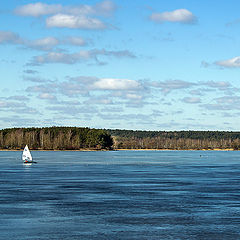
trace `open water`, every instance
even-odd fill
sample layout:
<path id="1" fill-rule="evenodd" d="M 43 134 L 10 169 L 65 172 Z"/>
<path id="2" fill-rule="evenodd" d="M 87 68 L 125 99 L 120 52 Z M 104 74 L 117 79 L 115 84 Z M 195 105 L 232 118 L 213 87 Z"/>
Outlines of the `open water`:
<path id="1" fill-rule="evenodd" d="M 134 239 L 138 240 L 165 239 L 217 239 L 240 239 L 240 152 L 236 151 L 123 151 L 101 152 L 47 152 L 33 151 L 32 155 L 38 163 L 30 166 L 23 165 L 21 161 L 21 152 L 0 152 L 0 239 L 34 240 L 43 239 L 61 240 L 76 239 L 89 239 L 93 240 L 110 239 Z"/>

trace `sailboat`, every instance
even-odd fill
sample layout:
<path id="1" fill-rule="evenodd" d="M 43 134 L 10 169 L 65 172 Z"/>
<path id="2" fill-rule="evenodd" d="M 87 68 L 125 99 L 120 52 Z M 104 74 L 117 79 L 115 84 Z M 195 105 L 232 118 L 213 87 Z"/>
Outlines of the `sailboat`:
<path id="1" fill-rule="evenodd" d="M 22 159 L 24 164 L 28 164 L 35 163 L 32 159 L 32 156 L 27 145 L 26 145 L 23 151 L 22 155 Z"/>

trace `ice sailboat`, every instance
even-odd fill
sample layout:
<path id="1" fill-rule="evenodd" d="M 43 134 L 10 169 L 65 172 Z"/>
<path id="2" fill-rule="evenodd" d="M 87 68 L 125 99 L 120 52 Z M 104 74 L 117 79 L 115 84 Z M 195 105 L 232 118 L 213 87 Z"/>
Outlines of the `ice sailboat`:
<path id="1" fill-rule="evenodd" d="M 26 145 L 23 151 L 22 156 L 23 163 L 30 164 L 28 163 L 33 163 L 32 155 L 31 154 L 29 149 L 27 145 Z"/>

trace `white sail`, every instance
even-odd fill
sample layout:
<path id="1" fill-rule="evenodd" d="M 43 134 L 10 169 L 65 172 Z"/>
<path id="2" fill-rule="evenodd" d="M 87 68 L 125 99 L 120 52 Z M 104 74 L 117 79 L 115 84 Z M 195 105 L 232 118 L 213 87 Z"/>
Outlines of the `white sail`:
<path id="1" fill-rule="evenodd" d="M 32 161 L 32 157 L 30 152 L 28 146 L 26 145 L 23 151 L 22 156 L 22 160 L 25 161 Z"/>

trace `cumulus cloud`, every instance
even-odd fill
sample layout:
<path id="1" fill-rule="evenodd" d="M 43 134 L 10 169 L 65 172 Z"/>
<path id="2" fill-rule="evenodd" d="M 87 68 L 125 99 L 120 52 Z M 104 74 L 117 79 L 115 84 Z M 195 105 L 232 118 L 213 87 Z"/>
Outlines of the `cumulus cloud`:
<path id="1" fill-rule="evenodd" d="M 69 97 L 76 97 L 80 95 L 85 96 L 89 95 L 89 91 L 88 86 L 77 82 L 71 81 L 67 81 L 69 82 L 65 82 L 59 83 L 58 88 L 58 89 L 60 93 Z"/>
<path id="2" fill-rule="evenodd" d="M 89 100 L 83 102 L 83 104 L 92 105 L 92 104 L 103 105 L 109 105 L 113 104 L 113 102 L 109 97 L 105 96 L 100 96 L 96 97 L 92 97 L 88 99 Z"/>
<path id="3" fill-rule="evenodd" d="M 90 5 L 86 5 L 82 4 L 82 5 L 69 6 L 64 6 L 60 4 L 47 4 L 40 2 L 28 4 L 21 6 L 17 7 L 14 12 L 18 15 L 24 16 L 28 16 L 37 17 L 45 15 L 50 15 L 60 13 L 66 13 L 74 15 L 109 15 L 113 13 L 116 9 L 116 5 L 111 1 L 110 0 L 106 0 L 92 6 Z"/>
<path id="4" fill-rule="evenodd" d="M 83 106 L 72 106 L 70 109 L 69 106 L 51 106 L 53 107 L 48 107 L 45 109 L 57 112 L 58 114 L 74 116 L 81 114 L 85 114 L 89 113 L 94 114 L 98 112 L 98 111 L 95 107 Z"/>
<path id="5" fill-rule="evenodd" d="M 47 27 L 69 28 L 76 29 L 101 29 L 105 29 L 106 27 L 106 25 L 100 20 L 95 18 L 91 18 L 84 16 L 78 16 L 66 14 L 57 14 L 46 19 L 46 23 Z"/>
<path id="6" fill-rule="evenodd" d="M 209 87 L 214 88 L 221 90 L 225 90 L 229 88 L 230 86 L 231 88 L 231 84 L 229 82 L 221 81 L 216 82 L 218 81 L 209 81 L 204 84 Z"/>
<path id="7" fill-rule="evenodd" d="M 69 37 L 64 40 L 64 43 L 78 46 L 82 46 L 86 45 L 86 41 L 81 37 L 71 36 L 73 37 Z"/>
<path id="8" fill-rule="evenodd" d="M 117 112 L 115 113 L 123 112 L 123 108 L 119 107 L 105 107 L 101 109 L 101 112 L 106 112 L 110 113 Z"/>
<path id="9" fill-rule="evenodd" d="M 140 85 L 139 82 L 135 81 L 136 80 L 122 79 L 116 79 L 108 78 L 106 79 L 100 79 L 93 83 L 92 87 L 95 89 L 110 90 L 126 90 L 135 89 L 139 89 Z"/>
<path id="10" fill-rule="evenodd" d="M 47 84 L 42 84 L 28 87 L 26 90 L 28 92 L 34 93 L 32 92 L 39 93 L 55 93 L 57 89 L 55 89 L 59 86 L 58 85 L 57 83 L 45 83 Z"/>
<path id="11" fill-rule="evenodd" d="M 107 26 L 99 19 L 92 17 L 93 15 L 98 16 L 108 16 L 112 14 L 116 10 L 116 6 L 113 2 L 109 0 L 105 0 L 95 5 L 88 5 L 64 6 L 60 4 L 47 4 L 40 2 L 24 5 L 19 7 L 15 9 L 15 14 L 23 16 L 39 17 L 45 15 L 53 15 L 46 18 L 46 23 L 47 27 L 53 27 L 81 29 L 105 29 Z"/>
<path id="12" fill-rule="evenodd" d="M 201 102 L 201 99 L 197 97 L 186 97 L 182 99 L 183 102 L 192 104 L 196 104 Z"/>
<path id="13" fill-rule="evenodd" d="M 141 121 L 148 122 L 148 123 L 152 121 L 152 116 L 148 114 L 134 114 L 136 113 L 128 114 L 115 114 L 117 113 L 111 114 L 105 114 L 99 113 L 98 115 L 101 119 L 110 120 L 117 120 L 115 119 L 122 120 L 127 120 L 131 119 L 133 121 Z"/>
<path id="14" fill-rule="evenodd" d="M 151 20 L 158 23 L 169 22 L 189 23 L 194 23 L 196 20 L 196 18 L 189 10 L 185 9 L 178 9 L 170 12 L 154 13 L 151 14 L 150 19 Z"/>
<path id="15" fill-rule="evenodd" d="M 201 106 L 209 110 L 220 110 L 224 111 L 239 110 L 240 108 L 240 97 L 238 96 L 222 96 L 224 97 L 215 98 L 211 104 L 205 104 Z"/>
<path id="16" fill-rule="evenodd" d="M 42 93 L 38 95 L 38 98 L 48 100 L 56 100 L 56 97 L 53 95 L 49 93 Z"/>
<path id="17" fill-rule="evenodd" d="M 22 44 L 23 40 L 20 38 L 18 34 L 8 31 L 0 31 L 0 44 Z"/>
<path id="18" fill-rule="evenodd" d="M 39 120 L 36 120 L 31 117 L 29 118 L 23 117 L 22 114 L 17 114 L 19 115 L 15 115 L 7 117 L 0 117 L 0 121 L 4 122 L 7 125 L 9 125 L 9 127 L 21 127 L 25 126 L 26 127 L 39 126 Z"/>
<path id="19" fill-rule="evenodd" d="M 31 41 L 27 41 L 26 44 L 26 46 L 40 50 L 48 51 L 51 50 L 51 49 L 59 44 L 59 40 L 57 38 L 53 37 L 44 37 L 46 38 L 42 38 Z"/>
<path id="20" fill-rule="evenodd" d="M 7 108 L 16 108 L 21 107 L 25 104 L 22 105 L 22 104 L 18 102 L 4 101 L 0 101 L 0 109 Z"/>
<path id="21" fill-rule="evenodd" d="M 134 91 L 139 91 L 143 89 L 142 85 L 139 81 L 128 79 L 101 78 L 103 79 L 93 77 L 81 77 L 77 78 L 73 78 L 71 79 L 67 82 L 60 83 L 59 87 L 60 87 L 62 93 L 69 96 L 74 95 L 88 95 L 89 92 L 94 91 L 107 91 L 114 92 L 111 97 L 118 97 L 122 98 L 123 97 L 125 98 L 126 94 L 127 94 L 133 98 L 133 94 L 137 95 L 138 94 Z M 108 98 L 104 97 L 104 98 L 104 101 Z"/>
<path id="22" fill-rule="evenodd" d="M 55 96 L 57 94 L 62 97 L 66 96 L 70 98 L 83 97 L 86 99 L 83 103 L 86 104 L 123 104 L 139 106 L 143 104 L 143 100 L 145 97 L 146 93 L 144 84 L 140 81 L 129 79 L 100 78 L 94 77 L 86 77 L 82 76 L 77 78 L 70 78 L 66 81 L 60 82 L 47 82 L 44 84 L 40 84 L 28 87 L 26 91 L 36 95 L 37 92 L 39 99 L 44 99 L 52 102 L 50 104 L 58 104 L 58 101 Z"/>
<path id="23" fill-rule="evenodd" d="M 26 76 L 28 77 L 24 76 L 23 79 L 25 81 L 33 82 L 38 83 L 48 82 L 48 80 L 40 77 L 30 76 Z"/>
<path id="24" fill-rule="evenodd" d="M 10 101 L 13 99 L 5 100 L 0 100 L 0 111 L 10 112 L 15 113 L 30 114 L 34 113 L 39 113 L 36 109 L 29 107 L 24 102 L 20 101 L 19 102 L 19 98 L 17 99 L 16 98 L 12 100 L 16 100 L 18 101 Z"/>
<path id="25" fill-rule="evenodd" d="M 17 7 L 15 10 L 15 14 L 23 16 L 27 16 L 38 17 L 44 15 L 54 14 L 63 10 L 63 9 L 62 5 L 58 4 L 44 4 L 46 3 L 36 2 L 38 3 L 29 4 Z"/>
<path id="26" fill-rule="evenodd" d="M 79 51 L 81 52 L 71 54 L 60 52 L 49 52 L 46 54 L 39 56 L 35 56 L 30 64 L 31 65 L 40 65 L 48 63 L 56 63 L 73 64 L 83 60 L 87 60 L 90 59 L 90 55 L 89 51 Z"/>
<path id="27" fill-rule="evenodd" d="M 30 69 L 29 69 L 22 71 L 26 74 L 37 74 L 38 72 L 38 71 Z"/>
<path id="28" fill-rule="evenodd" d="M 215 64 L 221 67 L 228 68 L 239 68 L 240 66 L 240 56 L 235 57 L 230 59 L 220 61 L 216 61 Z"/>
<path id="29" fill-rule="evenodd" d="M 46 54 L 38 56 L 35 56 L 32 60 L 28 65 L 40 65 L 50 63 L 74 64 L 79 62 L 92 60 L 98 64 L 98 60 L 97 57 L 100 56 L 105 56 L 122 57 L 135 58 L 134 54 L 126 50 L 122 51 L 108 51 L 104 49 L 100 50 L 95 49 L 93 50 L 84 50 L 74 53 L 53 52 L 49 52 Z"/>
<path id="30" fill-rule="evenodd" d="M 181 89 L 186 89 L 191 87 L 197 84 L 190 82 L 182 80 L 167 80 L 165 81 L 156 81 L 151 83 L 150 85 L 155 88 L 160 88 L 163 93 L 167 94 L 172 91 L 174 90 Z"/>
<path id="31" fill-rule="evenodd" d="M 229 104 L 235 106 L 237 105 L 240 109 L 240 97 L 238 96 L 225 96 L 221 97 L 214 99 L 218 102 L 216 103 L 225 104 Z"/>
<path id="32" fill-rule="evenodd" d="M 14 95 L 16 96 L 11 96 L 6 99 L 19 101 L 22 102 L 27 101 L 30 99 L 28 97 L 19 95 Z"/>
<path id="33" fill-rule="evenodd" d="M 115 3 L 109 0 L 104 0 L 106 1 L 103 1 L 99 3 L 98 2 L 94 8 L 95 11 L 94 11 L 96 15 L 98 14 L 99 16 L 99 14 L 107 16 L 112 14 L 117 8 L 118 7 L 114 4 Z"/>
<path id="34" fill-rule="evenodd" d="M 71 36 L 63 38 L 58 39 L 58 38 L 51 36 L 47 36 L 42 38 L 34 39 L 28 39 L 20 37 L 17 33 L 12 32 L 8 31 L 0 31 L 0 44 L 11 44 L 23 46 L 23 47 L 42 51 L 51 51 L 56 50 L 56 47 L 60 45 L 69 45 L 82 46 L 87 45 L 87 42 L 82 37 L 78 36 Z"/>

